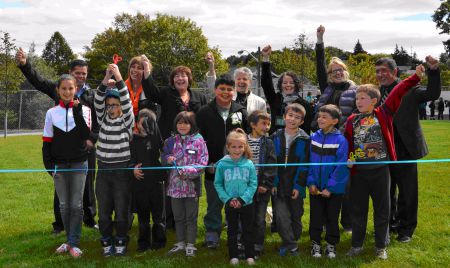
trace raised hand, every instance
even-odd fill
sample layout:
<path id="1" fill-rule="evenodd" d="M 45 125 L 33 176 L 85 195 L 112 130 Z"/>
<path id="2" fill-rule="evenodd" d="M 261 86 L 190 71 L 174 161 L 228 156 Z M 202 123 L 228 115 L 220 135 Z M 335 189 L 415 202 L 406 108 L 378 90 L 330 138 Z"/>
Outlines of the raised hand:
<path id="1" fill-rule="evenodd" d="M 322 25 L 320 25 L 317 29 L 316 36 L 317 34 L 317 43 L 323 43 L 323 36 L 325 31 L 325 27 Z"/>
<path id="2" fill-rule="evenodd" d="M 16 62 L 19 66 L 21 66 L 25 65 L 27 60 L 26 58 L 26 54 L 21 47 L 17 51 L 15 56 Z"/>
<path id="3" fill-rule="evenodd" d="M 153 67 L 150 61 L 146 56 L 147 55 L 142 54 L 141 57 L 142 62 L 144 69 L 144 77 L 146 80 L 151 73 Z"/>
<path id="4" fill-rule="evenodd" d="M 421 64 L 417 66 L 416 69 L 416 75 L 420 78 L 422 78 L 424 75 L 425 71 L 425 67 Z"/>
<path id="5" fill-rule="evenodd" d="M 262 53 L 263 59 L 264 61 L 268 61 L 271 53 L 272 51 L 272 49 L 270 45 L 265 46 L 261 51 L 261 55 Z"/>
<path id="6" fill-rule="evenodd" d="M 425 59 L 427 65 L 431 70 L 435 70 L 438 69 L 439 65 L 439 61 L 431 56 L 432 55 L 428 55 Z"/>
<path id="7" fill-rule="evenodd" d="M 214 56 L 212 52 L 207 52 L 206 57 L 205 55 L 205 60 L 208 64 L 210 67 L 211 63 L 213 66 L 215 62 Z"/>

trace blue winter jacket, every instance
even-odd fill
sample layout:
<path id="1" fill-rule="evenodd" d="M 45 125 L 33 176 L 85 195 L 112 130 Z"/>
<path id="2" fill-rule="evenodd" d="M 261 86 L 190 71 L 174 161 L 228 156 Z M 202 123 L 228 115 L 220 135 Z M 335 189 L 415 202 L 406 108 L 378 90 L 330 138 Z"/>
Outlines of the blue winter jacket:
<path id="1" fill-rule="evenodd" d="M 310 160 L 311 163 L 334 163 L 341 162 L 346 163 L 348 155 L 348 142 L 338 129 L 336 129 L 332 132 L 326 134 L 325 135 L 321 129 L 311 135 Z M 334 194 L 345 194 L 345 188 L 349 178 L 349 170 L 346 165 L 312 165 L 309 169 L 309 173 L 307 179 L 307 186 L 315 185 L 321 191 L 325 189 Z"/>
<path id="2" fill-rule="evenodd" d="M 239 160 L 235 161 L 228 155 L 225 155 L 218 163 L 216 167 L 214 185 L 220 199 L 225 205 L 234 198 L 238 199 L 240 201 L 245 205 L 251 204 L 257 188 L 258 182 L 254 165 L 252 161 L 242 156 Z"/>

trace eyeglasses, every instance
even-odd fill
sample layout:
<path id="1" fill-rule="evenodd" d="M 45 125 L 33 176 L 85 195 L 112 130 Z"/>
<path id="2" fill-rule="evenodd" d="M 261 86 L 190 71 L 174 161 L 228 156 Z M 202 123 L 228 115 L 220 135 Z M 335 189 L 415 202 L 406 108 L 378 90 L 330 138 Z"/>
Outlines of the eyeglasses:
<path id="1" fill-rule="evenodd" d="M 344 71 L 345 70 L 341 68 L 339 69 L 335 69 L 330 72 L 333 74 L 337 74 L 339 71 L 339 73 L 343 73 Z"/>
<path id="2" fill-rule="evenodd" d="M 115 109 L 121 106 L 119 105 L 121 104 L 114 104 L 110 105 L 106 105 L 106 109 L 108 110 Z"/>

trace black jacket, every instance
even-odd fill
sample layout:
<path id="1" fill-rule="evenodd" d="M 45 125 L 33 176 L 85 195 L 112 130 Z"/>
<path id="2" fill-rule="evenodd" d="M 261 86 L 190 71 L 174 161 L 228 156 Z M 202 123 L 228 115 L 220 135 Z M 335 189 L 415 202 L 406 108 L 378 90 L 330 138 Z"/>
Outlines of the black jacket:
<path id="1" fill-rule="evenodd" d="M 441 91 L 441 87 L 440 70 L 427 70 L 428 78 L 428 84 L 426 90 L 416 87 L 408 91 L 403 97 L 399 108 L 393 119 L 394 131 L 394 139 L 398 160 L 415 159 L 420 159 L 428 154 L 428 149 L 423 132 L 420 125 L 419 118 L 419 104 L 425 102 L 436 100 L 440 95 Z M 385 90 L 389 91 L 398 83 L 397 81 L 388 87 L 381 87 L 380 89 L 382 96 Z"/>
<path id="2" fill-rule="evenodd" d="M 21 71 L 30 84 L 36 89 L 41 92 L 47 95 L 54 100 L 56 106 L 59 102 L 59 97 L 56 90 L 57 82 L 46 79 L 40 76 L 40 75 L 31 65 L 28 61 L 22 66 L 18 66 Z M 89 138 L 94 144 L 98 139 L 99 127 L 94 106 L 94 97 L 95 91 L 86 84 L 85 89 L 81 96 L 78 98 L 81 104 L 90 108 L 91 110 L 91 118 L 92 124 L 90 133 Z"/>
<path id="3" fill-rule="evenodd" d="M 141 135 L 134 134 L 131 142 L 130 143 L 131 158 L 130 163 L 130 167 L 134 167 L 136 164 L 142 163 L 142 167 L 161 167 L 160 156 L 160 151 L 163 145 L 163 141 L 157 137 L 148 138 L 140 136 Z M 159 169 L 143 169 L 144 179 L 138 181 L 133 175 L 133 187 L 139 187 L 139 185 L 147 184 L 152 183 L 158 183 L 166 179 L 166 171 Z"/>
<path id="4" fill-rule="evenodd" d="M 171 136 L 171 133 L 173 129 L 173 123 L 176 116 L 179 112 L 186 111 L 178 91 L 174 87 L 170 86 L 162 88 L 158 88 L 154 83 L 153 79 L 150 77 L 148 77 L 149 82 L 143 83 L 143 89 L 146 97 L 157 103 L 161 105 L 161 115 L 158 122 L 162 137 L 164 140 Z M 201 107 L 207 104 L 207 100 L 205 96 L 199 92 L 188 90 L 190 96 L 189 105 L 187 111 L 191 111 L 195 113 L 199 111 Z"/>
<path id="5" fill-rule="evenodd" d="M 197 124 L 200 132 L 206 142 L 208 150 L 210 163 L 215 163 L 221 159 L 224 155 L 226 137 L 230 131 L 237 128 L 241 128 L 245 131 L 247 131 L 247 115 L 246 108 L 232 101 L 228 117 L 225 123 L 218 111 L 215 99 L 214 98 L 211 102 L 204 106 L 197 112 L 196 117 Z M 206 172 L 206 179 L 214 180 L 214 175 Z"/>
<path id="6" fill-rule="evenodd" d="M 259 200 L 269 201 L 270 195 L 270 191 L 273 186 L 273 182 L 277 174 L 277 166 L 260 166 L 258 169 L 257 179 L 258 177 L 258 187 L 264 187 L 269 190 L 264 194 L 256 192 L 254 196 L 254 201 L 261 201 Z M 266 137 L 262 137 L 260 140 L 259 163 L 262 164 L 277 164 L 277 159 L 273 142 L 270 138 Z"/>
<path id="7" fill-rule="evenodd" d="M 283 101 L 283 95 L 279 92 L 275 93 L 274 85 L 272 80 L 270 62 L 262 62 L 262 68 L 261 85 L 264 91 L 265 97 L 270 107 L 271 115 L 271 125 L 270 134 L 274 133 L 278 129 L 284 128 L 284 125 L 280 124 L 277 124 L 277 120 L 280 123 L 283 118 L 284 113 L 286 105 Z M 300 127 L 308 134 L 310 133 L 313 110 L 311 106 L 307 101 L 300 97 L 293 102 L 301 104 L 305 108 L 306 114 L 304 119 L 304 123 Z"/>

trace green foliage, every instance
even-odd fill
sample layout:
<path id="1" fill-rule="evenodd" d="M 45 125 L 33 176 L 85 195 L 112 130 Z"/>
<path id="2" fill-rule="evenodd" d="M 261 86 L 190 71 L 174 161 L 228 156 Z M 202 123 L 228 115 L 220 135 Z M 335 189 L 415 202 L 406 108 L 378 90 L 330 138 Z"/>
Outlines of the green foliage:
<path id="1" fill-rule="evenodd" d="M 14 58 L 12 54 L 16 48 L 14 43 L 15 39 L 12 39 L 8 32 L 3 32 L 3 34 L 0 38 L 1 41 L 0 46 L 0 89 L 2 93 L 8 93 L 6 94 L 17 92 L 20 84 L 23 80 L 23 76 L 20 74 L 20 70 L 15 67 L 15 63 Z"/>
<path id="2" fill-rule="evenodd" d="M 303 78 L 310 81 L 311 83 L 315 84 L 317 79 L 316 74 L 315 52 L 314 51 L 310 54 L 299 54 L 291 49 L 287 48 L 284 48 L 280 51 L 276 51 L 272 52 L 270 59 L 275 73 L 280 74 L 286 71 L 292 71 L 296 73 L 299 77 L 302 82 Z"/>
<path id="3" fill-rule="evenodd" d="M 133 15 L 124 13 L 116 16 L 112 27 L 106 29 L 103 33 L 97 34 L 91 43 L 91 47 L 86 51 L 85 56 L 89 63 L 91 76 L 95 79 L 99 80 L 103 79 L 107 64 L 111 63 L 113 54 L 119 54 L 123 59 L 119 66 L 125 79 L 127 78 L 128 63 L 132 57 L 144 54 L 149 58 L 153 66 L 152 77 L 161 85 L 168 85 L 168 77 L 173 68 L 180 65 L 188 66 L 193 71 L 194 81 L 204 80 L 204 74 L 207 69 L 207 65 L 203 59 L 208 51 L 213 52 L 218 72 L 223 72 L 229 67 L 221 58 L 220 50 L 216 47 L 209 48 L 206 37 L 202 34 L 202 29 L 189 19 L 161 14 L 157 14 L 155 19 L 151 19 L 149 15 L 140 13 Z"/>
<path id="4" fill-rule="evenodd" d="M 367 54 L 367 53 L 363 48 L 359 40 L 359 38 L 354 48 L 353 55 L 363 54 Z"/>
<path id="5" fill-rule="evenodd" d="M 440 34 L 450 34 L 450 1 L 448 0 L 441 0 L 441 5 L 437 8 L 432 16 L 433 21 L 436 23 L 436 28 L 437 28 L 441 30 Z M 450 39 L 446 40 L 448 41 L 443 41 L 443 43 L 447 53 L 450 54 Z"/>
<path id="6" fill-rule="evenodd" d="M 348 69 L 349 67 L 350 79 L 353 80 L 357 85 L 364 84 L 378 84 L 375 73 L 375 61 L 373 56 L 366 54 L 361 53 L 354 55 L 350 55 L 347 63 Z"/>
<path id="7" fill-rule="evenodd" d="M 61 75 L 67 73 L 69 68 L 69 63 L 76 58 L 72 50 L 69 45 L 66 41 L 64 37 L 57 30 L 49 40 L 46 44 L 42 54 L 42 58 L 51 66 L 55 69 L 58 75 Z"/>

